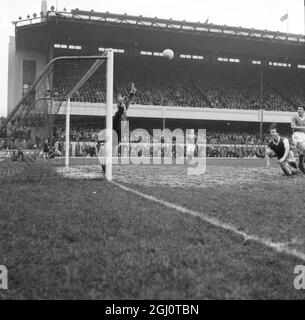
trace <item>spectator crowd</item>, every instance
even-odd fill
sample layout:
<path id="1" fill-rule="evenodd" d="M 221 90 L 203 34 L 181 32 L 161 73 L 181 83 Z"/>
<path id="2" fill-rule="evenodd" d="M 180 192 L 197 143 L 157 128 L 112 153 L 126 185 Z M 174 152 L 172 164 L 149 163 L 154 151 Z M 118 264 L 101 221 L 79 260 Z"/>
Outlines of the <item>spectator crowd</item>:
<path id="1" fill-rule="evenodd" d="M 115 90 L 115 98 L 118 93 L 127 94 L 127 89 L 131 81 L 136 83 L 138 91 L 134 101 L 136 104 L 212 108 L 239 109 L 257 110 L 262 107 L 268 111 L 295 111 L 296 105 L 305 105 L 305 72 L 301 70 L 280 70 L 273 67 L 265 67 L 263 81 L 262 101 L 261 96 L 260 67 L 248 65 L 235 65 L 224 63 L 209 64 L 192 61 L 167 62 L 155 57 L 117 57 L 114 76 Z M 68 92 L 81 78 L 89 68 L 89 62 L 71 62 L 63 64 L 59 64 L 55 67 L 53 81 L 53 95 L 61 96 Z M 98 103 L 105 102 L 106 92 L 105 70 L 102 66 L 72 97 L 71 101 Z"/>
<path id="2" fill-rule="evenodd" d="M 224 63 L 208 63 L 192 61 L 166 61 L 157 57 L 125 57 L 117 55 L 115 64 L 114 93 L 115 100 L 118 93 L 126 95 L 131 81 L 135 83 L 138 90 L 134 100 L 134 104 L 191 107 L 238 109 L 258 110 L 263 105 L 264 110 L 295 111 L 296 106 L 305 104 L 305 71 L 286 68 L 264 67 L 263 91 L 261 85 L 261 70 L 259 66 Z M 22 124 L 15 123 L 0 133 L 0 149 L 41 149 L 45 143 L 45 137 L 50 137 L 48 141 L 50 151 L 56 144 L 57 156 L 64 151 L 65 132 L 64 127 L 56 125 L 54 130 L 49 128 L 43 116 L 35 117 L 29 121 L 24 120 Z M 265 137 L 261 138 L 256 134 L 248 132 L 222 132 L 207 130 L 207 155 L 213 157 L 261 157 L 264 152 L 261 146 L 266 144 Z M 53 84 L 52 90 L 47 90 L 47 95 L 59 99 L 64 97 L 84 76 L 94 61 L 78 62 L 58 62 L 54 67 L 52 80 Z M 105 65 L 102 65 L 72 96 L 71 101 L 98 103 L 105 102 L 106 95 Z M 98 140 L 98 134 L 101 128 L 82 125 L 72 125 L 70 132 L 70 140 L 78 144 L 77 149 L 72 151 L 75 156 L 93 156 L 97 154 L 100 147 Z M 96 144 L 93 151 L 92 143 Z M 91 142 L 90 146 L 85 144 Z"/>

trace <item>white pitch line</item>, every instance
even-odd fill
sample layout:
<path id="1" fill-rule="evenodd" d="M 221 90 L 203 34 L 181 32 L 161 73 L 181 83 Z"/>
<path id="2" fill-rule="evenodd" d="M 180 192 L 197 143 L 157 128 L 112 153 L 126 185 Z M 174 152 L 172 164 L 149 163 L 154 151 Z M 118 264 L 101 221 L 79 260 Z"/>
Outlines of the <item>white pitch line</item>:
<path id="1" fill-rule="evenodd" d="M 288 248 L 286 244 L 273 242 L 271 240 L 265 239 L 255 235 L 249 235 L 245 232 L 239 230 L 234 226 L 230 224 L 224 223 L 219 220 L 215 218 L 209 217 L 208 215 L 189 209 L 183 207 L 154 197 L 140 192 L 132 189 L 113 181 L 111 181 L 112 184 L 124 190 L 135 194 L 143 198 L 148 200 L 153 201 L 164 206 L 175 210 L 179 212 L 191 215 L 195 217 L 198 217 L 209 224 L 221 229 L 227 230 L 240 236 L 246 241 L 252 241 L 273 249 L 277 252 L 292 256 L 297 258 L 305 262 L 305 254 L 297 250 Z"/>

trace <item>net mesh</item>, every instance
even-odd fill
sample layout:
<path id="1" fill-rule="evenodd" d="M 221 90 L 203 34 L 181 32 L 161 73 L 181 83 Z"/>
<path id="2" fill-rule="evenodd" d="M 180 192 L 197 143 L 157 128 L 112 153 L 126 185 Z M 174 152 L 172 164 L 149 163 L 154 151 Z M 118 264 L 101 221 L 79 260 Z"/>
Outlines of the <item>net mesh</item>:
<path id="1" fill-rule="evenodd" d="M 64 155 L 65 125 L 66 101 L 69 96 L 72 103 L 78 102 L 77 106 L 85 107 L 87 102 L 91 103 L 105 102 L 106 92 L 106 75 L 104 59 L 97 59 L 97 57 L 82 59 L 78 57 L 64 57 L 55 59 L 47 65 L 44 71 L 37 79 L 33 85 L 26 93 L 7 118 L 3 123 L 0 129 L 0 158 L 9 157 L 14 159 L 23 160 L 28 157 L 35 159 L 43 156 L 44 151 L 48 151 L 48 157 L 52 157 L 52 150 L 56 142 L 60 144 L 61 148 L 60 152 Z M 72 132 L 74 126 L 79 124 L 72 121 L 71 126 Z M 77 120 L 83 123 L 83 119 Z"/>

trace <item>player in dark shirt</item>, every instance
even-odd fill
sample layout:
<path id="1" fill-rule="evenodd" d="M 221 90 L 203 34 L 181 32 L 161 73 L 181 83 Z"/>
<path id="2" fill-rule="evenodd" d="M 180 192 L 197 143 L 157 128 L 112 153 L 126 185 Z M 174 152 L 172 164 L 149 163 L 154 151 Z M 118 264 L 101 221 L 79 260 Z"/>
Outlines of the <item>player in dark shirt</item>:
<path id="1" fill-rule="evenodd" d="M 113 129 L 117 132 L 118 136 L 118 141 L 120 144 L 121 140 L 121 135 L 122 131 L 124 132 L 125 127 L 128 120 L 127 113 L 130 103 L 134 97 L 135 94 L 137 90 L 136 89 L 133 82 L 132 84 L 131 82 L 131 88 L 128 96 L 127 97 L 123 97 L 120 93 L 117 98 L 118 102 L 117 105 L 117 109 L 118 109 L 114 116 L 113 121 Z"/>
<path id="2" fill-rule="evenodd" d="M 116 131 L 118 138 L 118 144 L 122 143 L 121 142 L 121 136 L 122 132 L 124 133 L 128 119 L 127 115 L 127 111 L 129 107 L 131 101 L 132 101 L 137 90 L 134 85 L 134 83 L 131 83 L 131 86 L 129 94 L 126 98 L 122 94 L 118 94 L 117 101 L 117 110 L 113 118 L 113 130 Z M 106 165 L 104 164 L 103 163 L 102 167 L 104 174 L 106 171 Z"/>
<path id="3" fill-rule="evenodd" d="M 269 142 L 267 146 L 266 153 L 267 169 L 270 165 L 270 157 L 274 154 L 277 158 L 279 163 L 282 170 L 286 176 L 291 176 L 296 174 L 298 166 L 293 153 L 290 149 L 290 147 L 288 139 L 281 137 L 276 127 L 272 126 L 270 130 Z M 294 168 L 294 170 L 291 169 Z"/>

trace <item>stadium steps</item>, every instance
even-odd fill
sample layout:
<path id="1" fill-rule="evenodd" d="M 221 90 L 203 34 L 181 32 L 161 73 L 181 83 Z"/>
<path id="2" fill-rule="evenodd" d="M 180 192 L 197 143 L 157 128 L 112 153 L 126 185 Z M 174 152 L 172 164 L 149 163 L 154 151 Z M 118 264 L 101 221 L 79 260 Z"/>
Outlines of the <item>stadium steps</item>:
<path id="1" fill-rule="evenodd" d="M 292 100 L 287 96 L 282 93 L 279 89 L 273 86 L 272 88 L 276 94 L 278 94 L 284 101 L 288 102 L 291 106 L 296 107 Z"/>
<path id="2" fill-rule="evenodd" d="M 208 107 L 212 108 L 212 104 L 211 103 L 207 97 L 202 91 L 202 90 L 193 79 L 190 79 L 190 82 L 196 92 L 203 98 L 205 102 Z"/>

